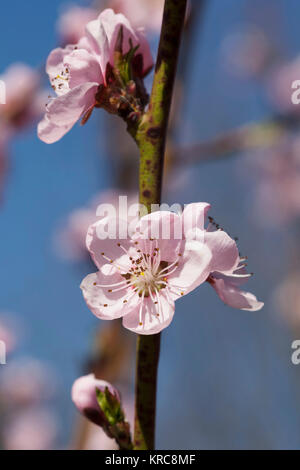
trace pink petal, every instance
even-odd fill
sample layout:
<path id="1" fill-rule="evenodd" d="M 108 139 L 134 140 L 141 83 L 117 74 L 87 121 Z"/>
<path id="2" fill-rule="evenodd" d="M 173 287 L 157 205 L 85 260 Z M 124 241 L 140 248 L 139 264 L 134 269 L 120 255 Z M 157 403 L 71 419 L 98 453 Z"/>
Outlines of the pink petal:
<path id="1" fill-rule="evenodd" d="M 58 126 L 68 126 L 74 125 L 77 120 L 88 110 L 95 104 L 95 96 L 98 88 L 98 84 L 94 82 L 89 83 L 85 83 L 74 88 L 65 94 L 53 99 L 47 107 L 47 118 L 53 123 Z"/>
<path id="2" fill-rule="evenodd" d="M 147 75 L 147 74 L 152 68 L 154 64 L 153 59 L 148 41 L 145 36 L 144 31 L 140 29 L 136 31 L 137 39 L 137 44 L 139 44 L 139 47 L 136 54 L 141 54 L 143 58 L 143 76 Z"/>
<path id="3" fill-rule="evenodd" d="M 234 308 L 243 310 L 254 311 L 258 311 L 263 307 L 264 303 L 257 300 L 257 298 L 251 293 L 244 291 L 240 290 L 229 282 L 226 282 L 226 278 L 214 279 L 210 282 L 213 287 L 216 291 L 222 301 L 226 304 Z"/>
<path id="4" fill-rule="evenodd" d="M 86 38 L 87 38 L 92 51 L 98 55 L 103 77 L 105 80 L 107 62 L 108 64 L 110 57 L 110 52 L 109 43 L 106 32 L 102 23 L 100 19 L 101 14 L 97 19 L 90 22 L 86 25 Z"/>
<path id="5" fill-rule="evenodd" d="M 204 226 L 206 215 L 211 206 L 207 203 L 203 202 L 199 203 L 192 203 L 187 205 L 184 209 L 182 214 L 182 218 L 184 230 L 185 237 L 189 239 L 189 232 L 197 229 L 202 231 L 204 230 Z"/>
<path id="6" fill-rule="evenodd" d="M 184 243 L 182 255 L 178 261 L 178 267 L 171 276 L 166 276 L 168 280 L 168 284 L 174 288 L 177 293 L 171 294 L 174 299 L 179 298 L 182 294 L 180 293 L 186 294 L 194 289 L 207 280 L 210 273 L 210 269 L 211 253 L 208 247 L 200 242 L 196 241 L 188 241 Z"/>
<path id="7" fill-rule="evenodd" d="M 132 241 L 129 239 L 119 239 L 118 237 L 120 220 L 114 217 L 110 218 L 106 217 L 96 222 L 89 227 L 86 240 L 86 245 L 92 257 L 94 262 L 99 269 L 105 264 L 106 264 L 113 260 L 113 265 L 121 268 L 122 273 L 128 272 L 131 266 L 130 254 L 127 255 L 124 251 L 124 249 L 129 253 L 131 253 L 132 247 Z M 110 238 L 101 239 L 101 233 L 107 233 L 110 227 L 115 227 L 116 231 L 112 233 Z"/>
<path id="8" fill-rule="evenodd" d="M 49 120 L 46 114 L 42 121 L 38 124 L 38 137 L 44 142 L 48 144 L 51 144 L 58 141 L 62 137 L 73 127 L 73 123 L 72 125 L 60 126 L 60 127 L 49 121 Z"/>
<path id="9" fill-rule="evenodd" d="M 126 17 L 121 14 L 115 14 L 112 9 L 105 9 L 99 16 L 97 21 L 91 22 L 87 25 L 87 32 L 94 45 L 94 49 L 98 48 L 98 54 L 103 57 L 107 64 L 108 60 L 113 66 L 114 60 L 114 54 L 115 46 L 121 25 L 123 28 L 123 52 L 124 54 L 128 52 L 130 48 L 129 38 L 131 40 L 134 47 L 140 45 L 137 54 L 142 54 L 143 58 L 143 71 L 145 75 L 153 65 L 153 61 L 149 45 L 141 31 L 135 31 Z"/>
<path id="10" fill-rule="evenodd" d="M 123 326 L 128 329 L 136 333 L 145 335 L 156 334 L 160 332 L 170 324 L 173 318 L 175 309 L 175 305 L 173 301 L 166 298 L 164 294 L 160 294 L 159 298 L 161 307 L 159 315 L 158 317 L 158 304 L 154 304 L 150 298 L 144 299 L 142 307 L 142 313 L 141 315 L 142 325 L 140 325 L 140 304 L 135 307 L 136 308 L 123 316 Z"/>
<path id="11" fill-rule="evenodd" d="M 225 232 L 221 230 L 216 230 L 218 231 L 208 232 L 206 230 L 204 239 L 205 243 L 210 249 L 212 253 L 211 267 L 211 271 L 217 271 L 225 273 L 231 272 L 236 268 L 238 264 L 240 259 L 238 249 L 235 241 Z"/>
<path id="12" fill-rule="evenodd" d="M 46 71 L 50 78 L 50 80 L 61 74 L 65 67 L 64 66 L 64 59 L 73 49 L 74 51 L 74 46 L 68 46 L 65 48 L 57 48 L 51 51 L 51 52 L 48 57 L 46 65 Z"/>
<path id="13" fill-rule="evenodd" d="M 136 227 L 137 232 L 141 234 L 139 238 L 149 239 L 153 238 L 158 240 L 158 244 L 161 260 L 171 262 L 176 260 L 182 241 L 182 223 L 179 215 L 168 211 L 156 211 L 141 218 Z M 151 242 L 146 241 L 147 245 Z M 155 245 L 153 241 L 153 248 Z"/>
<path id="14" fill-rule="evenodd" d="M 64 62 L 65 66 L 69 68 L 70 72 L 69 85 L 71 89 L 86 82 L 99 84 L 103 83 L 103 76 L 101 71 L 99 62 L 87 51 L 83 49 L 76 49 L 70 54 L 66 57 Z"/>
<path id="15" fill-rule="evenodd" d="M 95 273 L 90 274 L 85 277 L 80 286 L 82 290 L 84 298 L 88 306 L 94 315 L 99 318 L 105 320 L 110 320 L 119 318 L 124 316 L 132 309 L 134 309 L 139 297 L 135 295 L 124 304 L 124 300 L 127 300 L 128 295 L 133 291 L 127 288 L 116 292 L 108 292 L 108 290 L 113 290 L 115 287 L 109 287 L 110 284 L 115 284 L 126 280 L 116 271 L 110 273 L 112 274 L 104 274 L 103 271 L 105 272 L 105 266 L 104 269 Z M 98 287 L 95 283 L 109 286 L 106 288 Z"/>

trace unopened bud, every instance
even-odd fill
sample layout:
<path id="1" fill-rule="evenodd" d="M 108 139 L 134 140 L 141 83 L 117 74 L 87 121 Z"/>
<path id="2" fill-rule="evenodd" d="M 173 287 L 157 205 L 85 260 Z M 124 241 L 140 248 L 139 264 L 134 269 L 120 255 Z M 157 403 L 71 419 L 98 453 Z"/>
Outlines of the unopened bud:
<path id="1" fill-rule="evenodd" d="M 117 403 L 120 403 L 120 397 L 118 392 L 112 385 L 105 381 L 95 378 L 94 374 L 88 374 L 90 375 L 83 376 L 77 379 L 74 383 L 72 389 L 72 400 L 79 411 L 87 418 L 94 423 L 102 427 L 106 427 L 107 423 L 107 418 L 105 414 L 105 410 L 101 409 L 97 396 L 97 390 L 104 394 L 107 389 L 109 393 Z"/>

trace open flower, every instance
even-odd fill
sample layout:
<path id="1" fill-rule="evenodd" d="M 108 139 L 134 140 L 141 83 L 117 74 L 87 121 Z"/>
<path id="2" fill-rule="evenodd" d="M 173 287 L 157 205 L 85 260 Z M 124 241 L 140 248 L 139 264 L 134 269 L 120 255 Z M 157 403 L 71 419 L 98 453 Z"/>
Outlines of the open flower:
<path id="1" fill-rule="evenodd" d="M 86 277 L 81 284 L 84 297 L 91 311 L 99 318 L 108 320 L 123 317 L 123 325 L 128 329 L 140 334 L 154 334 L 159 332 L 170 324 L 173 318 L 175 307 L 174 301 L 188 293 L 207 279 L 210 273 L 211 251 L 205 244 L 194 240 L 186 240 L 181 237 L 183 220 L 180 215 L 165 211 L 150 214 L 142 217 L 136 226 L 135 233 L 126 239 L 101 239 L 97 236 L 103 232 L 107 224 L 115 221 L 105 219 L 98 221 L 90 227 L 87 237 L 87 246 L 99 271 Z"/>
<path id="2" fill-rule="evenodd" d="M 215 289 L 222 300 L 232 307 L 247 310 L 259 310 L 264 305 L 251 294 L 240 290 L 237 287 L 251 276 L 245 272 L 244 260 L 240 258 L 236 243 L 227 233 L 220 229 L 212 222 L 205 229 L 205 218 L 210 205 L 206 203 L 188 204 L 181 215 L 166 211 L 152 213 L 141 218 L 135 227 L 133 235 L 125 239 L 116 237 L 117 230 L 110 234 L 108 227 L 122 226 L 122 221 L 105 218 L 93 224 L 89 229 L 87 236 L 87 247 L 99 271 L 89 275 L 84 279 L 81 285 L 84 297 L 91 311 L 99 318 L 108 320 L 123 317 L 123 325 L 128 329 L 140 334 L 153 334 L 158 333 L 170 324 L 173 318 L 175 308 L 174 301 L 187 294 L 207 280 Z"/>
<path id="3" fill-rule="evenodd" d="M 183 216 L 186 220 L 186 224 L 185 235 L 187 239 L 199 239 L 204 241 L 211 251 L 212 255 L 210 266 L 210 273 L 207 279 L 224 303 L 234 308 L 245 310 L 256 311 L 261 309 L 264 304 L 258 300 L 252 293 L 240 290 L 240 286 L 244 284 L 251 276 L 245 269 L 245 258 L 241 258 L 235 241 L 223 230 L 209 218 L 210 222 L 206 229 L 204 222 L 211 205 L 204 203 L 195 203 L 187 206 L 183 212 Z"/>
<path id="4" fill-rule="evenodd" d="M 79 119 L 83 117 L 83 123 L 87 120 L 95 106 L 108 108 L 113 106 L 110 102 L 110 94 L 106 95 L 104 91 L 110 83 L 117 79 L 112 77 L 112 73 L 115 63 L 115 50 L 121 45 L 117 44 L 122 37 L 121 46 L 123 56 L 132 49 L 134 53 L 131 63 L 135 77 L 143 78 L 151 68 L 153 63 L 149 46 L 145 38 L 140 30 L 134 30 L 127 19 L 121 14 L 116 14 L 110 9 L 106 9 L 99 15 L 98 19 L 89 22 L 86 26 L 85 34 L 76 45 L 68 45 L 64 49 L 58 48 L 52 51 L 48 58 L 46 68 L 52 86 L 57 95 L 47 106 L 45 118 L 38 125 L 38 134 L 41 140 L 47 143 L 55 142 L 68 132 Z"/>

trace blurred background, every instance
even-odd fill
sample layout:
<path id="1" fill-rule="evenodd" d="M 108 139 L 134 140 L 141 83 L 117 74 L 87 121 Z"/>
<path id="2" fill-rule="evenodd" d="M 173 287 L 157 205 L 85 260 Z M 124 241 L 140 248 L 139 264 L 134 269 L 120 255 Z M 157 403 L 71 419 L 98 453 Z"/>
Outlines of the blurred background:
<path id="1" fill-rule="evenodd" d="M 300 78 L 299 0 L 195 0 L 190 2 L 178 75 L 164 186 L 164 203 L 206 201 L 212 204 L 211 216 L 232 236 L 237 237 L 241 254 L 248 256 L 249 271 L 255 273 L 248 286 L 266 306 L 257 313 L 236 310 L 224 305 L 208 283 L 177 302 L 175 318 L 170 327 L 163 332 L 159 376 L 157 420 L 157 449 L 300 449 L 300 367 L 291 363 L 291 341 L 300 338 L 300 106 L 291 105 L 291 83 Z M 8 86 L 7 106 L 0 105 L 0 260 L 0 338 L 7 343 L 7 365 L 0 365 L 0 442 L 3 449 L 110 448 L 111 443 L 79 417 L 70 399 L 71 385 L 77 377 L 91 370 L 121 386 L 129 416 L 132 412 L 134 336 L 114 323 L 110 325 L 95 318 L 85 304 L 79 286 L 84 276 L 95 270 L 84 248 L 84 235 L 99 202 L 115 200 L 119 193 L 136 197 L 138 160 L 136 151 L 119 120 L 98 109 L 84 127 L 77 126 L 56 144 L 47 145 L 37 139 L 36 128 L 51 90 L 44 70 L 47 56 L 55 46 L 71 42 L 82 26 L 106 6 L 125 12 L 134 24 L 144 26 L 155 56 L 162 13 L 162 1 L 133 0 L 71 3 L 11 0 L 1 5 L 0 71 Z M 152 74 L 147 80 L 148 89 L 151 85 Z"/>

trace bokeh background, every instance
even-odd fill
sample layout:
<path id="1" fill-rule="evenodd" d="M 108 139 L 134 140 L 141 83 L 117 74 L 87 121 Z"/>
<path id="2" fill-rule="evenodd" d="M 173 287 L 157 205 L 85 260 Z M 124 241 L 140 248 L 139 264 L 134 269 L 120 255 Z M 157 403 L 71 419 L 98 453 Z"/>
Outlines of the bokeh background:
<path id="1" fill-rule="evenodd" d="M 241 253 L 248 256 L 249 269 L 255 273 L 247 287 L 266 303 L 263 310 L 256 313 L 235 310 L 223 304 L 208 284 L 177 302 L 175 320 L 163 333 L 159 375 L 157 422 L 157 448 L 162 449 L 300 449 L 300 367 L 291 363 L 291 341 L 300 339 L 299 246 L 300 185 L 294 187 L 293 203 L 299 210 L 290 210 L 289 191 L 299 170 L 300 152 L 296 113 L 282 106 L 275 83 L 285 64 L 292 63 L 300 53 L 299 21 L 300 5 L 299 0 L 207 0 L 204 11 L 193 11 L 197 0 L 191 5 L 193 18 L 188 44 L 188 52 L 181 91 L 181 106 L 176 111 L 176 128 L 174 140 L 179 156 L 189 149 L 190 159 L 178 162 L 169 170 L 165 188 L 165 201 L 183 203 L 205 201 L 212 203 L 212 216 L 233 236 L 238 236 Z M 73 381 L 86 370 L 96 336 L 100 342 L 102 324 L 93 316 L 84 303 L 79 286 L 83 277 L 94 269 L 88 258 L 64 256 L 68 239 L 62 231 L 69 223 L 72 212 L 89 206 L 95 195 L 116 186 L 118 165 L 118 148 L 112 146 L 114 132 L 121 132 L 117 120 L 98 110 L 84 127 L 77 126 L 56 144 L 47 145 L 37 139 L 35 123 L 19 133 L 9 144 L 8 167 L 4 178 L 0 211 L 0 291 L 0 319 L 16 336 L 16 345 L 6 364 L 0 366 L 0 394 L 3 404 L 2 447 L 7 448 L 76 448 L 76 427 L 83 426 L 69 397 Z M 40 71 L 47 87 L 44 64 L 48 54 L 60 41 L 56 23 L 66 2 L 55 0 L 50 2 L 11 0 L 1 5 L 0 68 L 1 73 L 12 63 L 23 62 Z M 261 125 L 259 146 L 256 133 L 237 147 L 231 132 L 250 123 L 273 123 L 276 117 L 276 128 L 270 137 Z M 29 390 L 36 398 L 28 405 L 26 397 L 17 397 L 18 404 L 5 402 L 11 389 L 28 390 L 28 383 L 36 383 L 37 389 Z M 129 396 L 133 381 L 133 368 L 126 365 L 126 389 Z M 158 32 L 145 26 L 155 55 Z M 227 149 L 214 146 L 216 136 L 228 135 Z M 124 188 L 131 177 L 130 165 L 121 175 Z M 300 78 L 300 66 L 287 82 L 288 93 L 292 81 Z M 22 408 L 23 423 L 17 423 L 16 406 Z M 40 442 L 39 426 L 50 433 Z M 197 145 L 201 142 L 211 142 L 209 150 Z M 25 444 L 19 435 L 30 435 Z M 281 184 L 284 173 L 288 174 L 286 184 Z M 279 174 L 274 169 L 282 158 Z M 278 121 L 283 135 L 278 139 Z M 135 167 L 138 162 L 134 154 L 131 161 Z M 292 144 L 294 161 L 289 160 Z M 72 4 L 88 6 L 88 1 Z M 137 190 L 137 180 L 129 189 Z M 129 343 L 134 341 L 134 335 L 129 334 Z"/>

